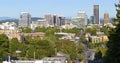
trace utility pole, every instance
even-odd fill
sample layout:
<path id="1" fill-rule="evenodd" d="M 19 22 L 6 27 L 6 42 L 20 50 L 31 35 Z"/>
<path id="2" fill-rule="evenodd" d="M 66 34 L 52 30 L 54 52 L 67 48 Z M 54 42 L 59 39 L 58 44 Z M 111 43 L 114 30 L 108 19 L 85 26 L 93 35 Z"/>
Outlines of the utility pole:
<path id="1" fill-rule="evenodd" d="M 61 40 L 62 48 L 62 53 L 63 51 L 63 42 Z"/>
<path id="2" fill-rule="evenodd" d="M 55 45 L 54 49 L 55 47 L 55 55 L 57 55 L 57 47 Z"/>
<path id="3" fill-rule="evenodd" d="M 9 52 L 8 61 L 9 63 L 10 61 L 10 54 Z"/>

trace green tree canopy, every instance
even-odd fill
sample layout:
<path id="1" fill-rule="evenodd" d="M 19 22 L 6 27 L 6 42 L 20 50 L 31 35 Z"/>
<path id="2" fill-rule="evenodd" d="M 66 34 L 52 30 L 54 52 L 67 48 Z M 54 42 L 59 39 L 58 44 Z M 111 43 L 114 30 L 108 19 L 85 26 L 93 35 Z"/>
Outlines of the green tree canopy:
<path id="1" fill-rule="evenodd" d="M 26 51 L 26 57 L 29 58 L 33 58 L 34 56 L 34 52 L 35 54 L 35 58 L 37 59 L 41 59 L 45 57 L 52 56 L 56 55 L 55 54 L 54 51 L 55 53 L 54 49 L 54 46 L 53 45 L 50 41 L 46 40 L 43 39 L 42 41 L 39 37 L 35 37 L 37 38 L 32 39 L 29 45 L 28 46 L 27 50 Z"/>
<path id="2" fill-rule="evenodd" d="M 10 40 L 10 54 L 11 52 L 12 56 L 16 56 L 16 50 L 18 50 L 20 46 L 20 44 L 17 38 L 14 38 Z"/>
<path id="3" fill-rule="evenodd" d="M 105 26 L 103 28 L 102 26 L 102 30 L 108 37 L 109 35 L 109 28 Z"/>
<path id="4" fill-rule="evenodd" d="M 57 45 L 57 50 L 60 51 L 61 51 L 66 54 L 70 55 L 70 58 L 73 60 L 77 58 L 78 58 L 78 53 L 81 53 L 84 49 L 85 48 L 81 45 L 79 45 L 77 46 L 74 42 L 67 40 L 62 40 L 58 41 L 56 45 Z"/>
<path id="5" fill-rule="evenodd" d="M 71 33 L 75 33 L 77 37 L 78 36 L 79 36 L 81 30 L 84 30 L 82 28 L 80 29 L 75 27 L 71 29 L 62 29 L 62 32 Z"/>
<path id="6" fill-rule="evenodd" d="M 32 29 L 28 27 L 24 27 L 26 28 L 22 28 L 22 32 L 29 33 L 33 32 L 32 31 Z"/>
<path id="7" fill-rule="evenodd" d="M 48 28 L 42 27 L 36 27 L 34 31 L 37 32 L 45 32 L 47 29 Z"/>
<path id="8" fill-rule="evenodd" d="M 9 52 L 9 41 L 8 37 L 4 34 L 0 34 L 0 61 L 1 61 L 3 57 L 7 57 Z"/>
<path id="9" fill-rule="evenodd" d="M 93 28 L 88 28 L 87 27 L 86 32 L 91 34 L 92 35 L 96 35 L 97 30 L 98 31 L 96 27 L 91 27 Z"/>

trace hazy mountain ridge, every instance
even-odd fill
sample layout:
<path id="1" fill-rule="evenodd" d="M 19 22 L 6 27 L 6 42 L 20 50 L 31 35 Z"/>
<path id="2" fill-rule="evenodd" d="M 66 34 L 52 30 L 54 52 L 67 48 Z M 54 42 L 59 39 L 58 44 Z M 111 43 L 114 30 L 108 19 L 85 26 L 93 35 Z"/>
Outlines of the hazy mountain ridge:
<path id="1" fill-rule="evenodd" d="M 9 19 L 13 19 L 13 20 L 18 18 L 6 17 L 0 17 L 0 21 Z"/>

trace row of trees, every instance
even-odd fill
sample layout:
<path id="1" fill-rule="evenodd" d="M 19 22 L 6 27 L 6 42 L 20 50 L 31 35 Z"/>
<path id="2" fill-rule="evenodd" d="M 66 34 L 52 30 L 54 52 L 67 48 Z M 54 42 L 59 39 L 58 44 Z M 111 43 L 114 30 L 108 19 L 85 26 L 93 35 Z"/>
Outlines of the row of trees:
<path id="1" fill-rule="evenodd" d="M 33 38 L 32 38 L 28 36 L 25 37 L 25 41 L 23 42 L 19 42 L 17 38 L 14 38 L 9 41 L 8 37 L 6 35 L 2 34 L 0 36 L 0 47 L 1 45 L 0 50 L 0 59 L 1 61 L 3 57 L 8 57 L 9 54 L 14 57 L 17 57 L 21 59 L 41 59 L 45 57 L 52 57 L 56 55 L 56 51 L 58 52 L 60 51 L 66 54 L 70 55 L 70 57 L 72 60 L 77 58 L 81 56 L 78 56 L 78 53 L 81 53 L 84 49 L 85 48 L 81 45 L 77 45 L 73 42 L 68 40 L 57 40 L 57 39 L 54 35 L 49 38 L 48 36 L 48 38 L 40 39 L 39 37 Z M 19 53 L 17 53 L 17 51 L 22 51 Z"/>
<path id="2" fill-rule="evenodd" d="M 49 34 L 54 34 L 56 32 L 62 32 L 71 33 L 75 33 L 77 37 L 78 36 L 79 36 L 81 30 L 84 30 L 82 28 L 80 29 L 76 28 L 68 29 L 61 29 L 57 27 L 47 27 L 49 28 L 41 27 L 36 27 L 35 30 L 29 29 L 31 28 L 25 27 L 27 28 L 20 28 L 23 30 L 21 31 L 26 33 L 37 32 L 45 32 L 46 36 L 51 35 Z"/>
<path id="3" fill-rule="evenodd" d="M 13 56 L 22 57 L 24 58 L 22 59 L 33 59 L 35 55 L 36 60 L 37 59 L 40 59 L 44 57 L 53 56 L 56 54 L 51 52 L 54 52 L 54 48 L 50 42 L 46 40 L 42 40 L 39 38 L 30 39 L 32 40 L 29 42 L 26 40 L 27 41 L 20 43 L 21 42 L 17 42 L 19 41 L 15 38 L 11 40 L 10 46 L 11 50 L 10 48 L 11 52 L 11 53 Z M 20 54 L 16 54 L 16 50 L 22 51 L 21 52 Z"/>
<path id="4" fill-rule="evenodd" d="M 96 32 L 100 32 L 98 31 L 104 32 L 105 35 L 109 36 L 109 32 L 111 28 L 106 26 L 101 27 L 103 28 L 94 27 L 90 28 L 86 28 L 86 33 L 90 33 L 92 35 L 96 35 Z"/>

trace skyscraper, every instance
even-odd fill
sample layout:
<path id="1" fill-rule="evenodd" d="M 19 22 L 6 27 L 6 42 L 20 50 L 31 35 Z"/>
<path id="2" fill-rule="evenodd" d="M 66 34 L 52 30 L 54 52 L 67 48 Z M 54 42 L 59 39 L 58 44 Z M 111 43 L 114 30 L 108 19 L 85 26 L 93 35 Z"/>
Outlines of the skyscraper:
<path id="1" fill-rule="evenodd" d="M 21 12 L 20 17 L 19 26 L 22 27 L 30 27 L 31 21 L 31 15 L 29 13 L 25 12 Z"/>
<path id="2" fill-rule="evenodd" d="M 108 13 L 104 13 L 104 24 L 110 23 L 109 22 L 109 14 Z"/>
<path id="3" fill-rule="evenodd" d="M 99 17 L 99 5 L 94 5 L 94 10 L 93 8 L 94 12 L 95 24 L 100 24 Z"/>

